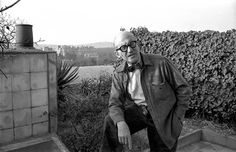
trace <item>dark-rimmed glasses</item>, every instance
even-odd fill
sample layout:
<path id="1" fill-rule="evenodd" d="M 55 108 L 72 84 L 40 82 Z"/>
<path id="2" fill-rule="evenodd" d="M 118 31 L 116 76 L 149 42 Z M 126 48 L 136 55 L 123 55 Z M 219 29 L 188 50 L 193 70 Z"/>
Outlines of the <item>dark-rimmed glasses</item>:
<path id="1" fill-rule="evenodd" d="M 117 49 L 115 50 L 118 51 L 120 50 L 122 52 L 127 52 L 128 47 L 131 47 L 133 50 L 136 46 L 137 41 L 136 43 L 136 41 L 131 41 L 129 44 L 125 45 L 123 45 Z"/>

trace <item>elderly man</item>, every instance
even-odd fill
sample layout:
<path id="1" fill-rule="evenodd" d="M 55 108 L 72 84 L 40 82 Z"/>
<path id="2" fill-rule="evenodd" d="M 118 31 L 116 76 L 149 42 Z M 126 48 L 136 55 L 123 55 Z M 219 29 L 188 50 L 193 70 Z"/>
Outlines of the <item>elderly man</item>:
<path id="1" fill-rule="evenodd" d="M 114 43 L 116 50 L 115 52 L 118 58 L 122 58 L 123 62 L 115 69 L 113 74 L 111 92 L 109 100 L 109 114 L 105 117 L 104 126 L 104 131 L 102 145 L 100 151 L 103 152 L 121 152 L 123 149 L 123 145 L 127 145 L 131 150 L 132 144 L 131 135 L 136 132 L 145 128 L 147 128 L 147 133 L 151 152 L 176 152 L 177 141 L 182 129 L 184 114 L 188 107 L 188 102 L 191 92 L 189 85 L 176 68 L 168 59 L 159 55 L 147 54 L 140 53 L 140 52 L 136 37 L 131 33 L 126 31 L 121 31 L 115 38 Z M 134 103 L 127 105 L 127 101 Z"/>

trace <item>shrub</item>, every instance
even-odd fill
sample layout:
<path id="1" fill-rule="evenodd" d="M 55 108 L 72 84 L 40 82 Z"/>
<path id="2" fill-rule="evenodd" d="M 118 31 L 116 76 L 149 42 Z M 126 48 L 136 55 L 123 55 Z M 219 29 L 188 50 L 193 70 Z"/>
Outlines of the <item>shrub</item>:
<path id="1" fill-rule="evenodd" d="M 78 71 L 79 67 L 77 66 L 73 66 L 75 65 L 68 62 L 59 61 L 57 65 L 57 81 L 58 89 L 61 90 L 62 90 L 66 87 L 72 82 L 78 78 Z"/>
<path id="2" fill-rule="evenodd" d="M 58 105 L 60 107 L 62 102 L 66 100 L 66 98 L 67 94 L 63 93 L 63 90 L 70 85 L 70 83 L 77 79 L 78 77 L 78 71 L 79 67 L 75 67 L 74 64 L 72 64 L 68 62 L 64 62 L 60 60 L 57 64 L 57 90 L 58 100 L 60 101 Z"/>
<path id="3" fill-rule="evenodd" d="M 102 74 L 99 78 L 95 79 L 86 79 L 82 80 L 79 84 L 74 84 L 69 86 L 63 90 L 63 93 L 67 95 L 64 101 L 58 101 L 60 106 L 58 109 L 59 114 L 60 114 L 58 118 L 59 122 L 59 126 L 58 133 L 62 140 L 71 152 L 75 152 L 80 151 L 84 152 L 91 151 L 98 151 L 100 146 L 101 141 L 102 133 L 103 120 L 108 111 L 107 104 L 108 106 L 108 99 L 109 95 L 108 90 L 110 91 L 111 83 L 111 76 L 107 74 Z"/>

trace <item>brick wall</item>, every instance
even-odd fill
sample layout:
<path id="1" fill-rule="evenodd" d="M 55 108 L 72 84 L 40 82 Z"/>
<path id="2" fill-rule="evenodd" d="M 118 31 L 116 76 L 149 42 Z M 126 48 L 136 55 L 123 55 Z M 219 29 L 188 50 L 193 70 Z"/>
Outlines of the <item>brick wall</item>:
<path id="1" fill-rule="evenodd" d="M 14 141 L 19 139 L 23 139 L 28 137 L 44 135 L 45 134 L 56 131 L 57 121 L 55 113 L 57 110 L 57 99 L 56 68 L 56 52 L 47 52 L 36 51 L 32 52 L 8 52 L 0 55 L 0 69 L 6 74 L 7 78 L 0 72 L 0 143 L 6 143 Z M 54 113 L 53 116 L 50 114 Z"/>

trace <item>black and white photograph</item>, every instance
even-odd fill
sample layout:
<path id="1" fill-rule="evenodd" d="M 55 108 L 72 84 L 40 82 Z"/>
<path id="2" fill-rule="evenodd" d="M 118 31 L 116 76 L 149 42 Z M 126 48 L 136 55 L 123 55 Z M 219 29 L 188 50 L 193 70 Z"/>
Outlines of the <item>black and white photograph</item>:
<path id="1" fill-rule="evenodd" d="M 0 0 L 0 152 L 236 152 L 236 0 L 66 0 Z"/>

